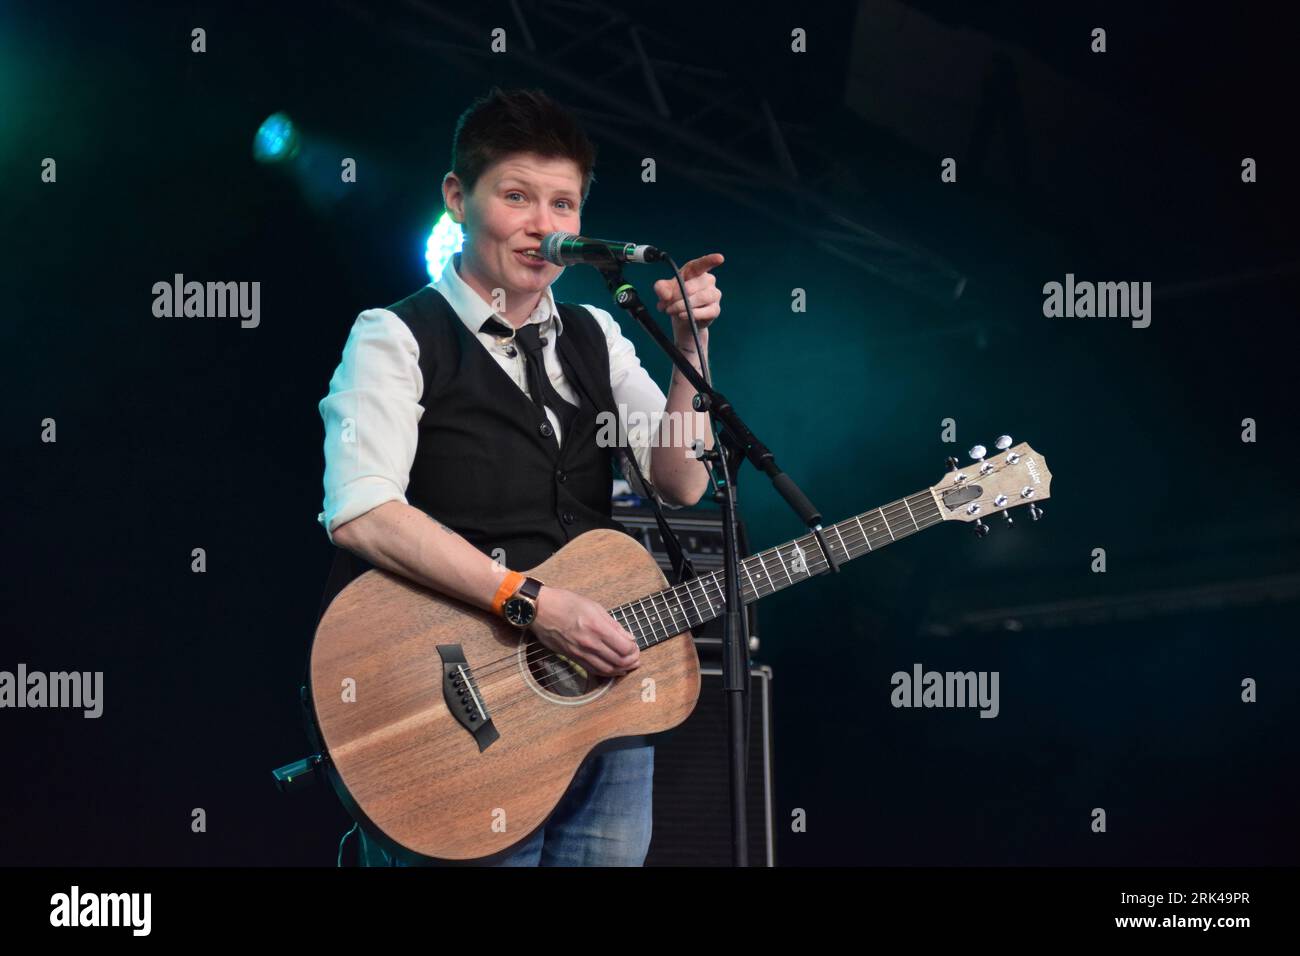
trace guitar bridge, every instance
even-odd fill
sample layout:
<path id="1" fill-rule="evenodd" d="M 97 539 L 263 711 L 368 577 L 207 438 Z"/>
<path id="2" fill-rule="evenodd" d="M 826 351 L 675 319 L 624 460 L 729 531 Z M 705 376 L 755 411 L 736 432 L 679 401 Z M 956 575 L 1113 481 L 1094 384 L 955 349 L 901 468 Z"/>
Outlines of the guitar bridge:
<path id="1" fill-rule="evenodd" d="M 443 662 L 443 689 L 444 699 L 450 711 L 457 720 L 474 738 L 481 752 L 498 739 L 499 734 L 492 721 L 486 704 L 475 682 L 472 670 L 465 659 L 462 646 L 458 644 L 437 646 L 437 650 Z"/>

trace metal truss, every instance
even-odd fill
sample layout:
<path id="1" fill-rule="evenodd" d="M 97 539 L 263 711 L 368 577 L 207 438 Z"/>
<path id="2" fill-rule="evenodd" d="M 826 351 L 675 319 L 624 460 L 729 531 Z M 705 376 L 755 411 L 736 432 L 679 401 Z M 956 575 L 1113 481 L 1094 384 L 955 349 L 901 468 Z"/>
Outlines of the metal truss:
<path id="1" fill-rule="evenodd" d="M 487 8 L 414 0 L 390 7 L 370 7 L 351 0 L 338 0 L 341 9 L 394 40 L 432 51 L 458 68 L 490 78 L 497 74 L 499 55 L 490 50 L 491 31 L 500 26 L 509 30 L 511 67 L 545 81 L 583 121 L 598 126 L 601 140 L 614 143 L 636 155 L 655 155 L 658 167 L 756 212 L 787 233 L 804 237 L 829 255 L 930 300 L 949 303 L 961 296 L 967 279 L 937 255 L 871 228 L 825 188 L 832 179 L 851 175 L 844 162 L 814 140 L 809 127 L 777 118 L 768 102 L 747 83 L 713 67 L 691 61 L 696 51 L 669 35 L 639 22 L 637 17 L 595 0 L 508 0 L 510 23 L 503 23 L 499 4 Z"/>

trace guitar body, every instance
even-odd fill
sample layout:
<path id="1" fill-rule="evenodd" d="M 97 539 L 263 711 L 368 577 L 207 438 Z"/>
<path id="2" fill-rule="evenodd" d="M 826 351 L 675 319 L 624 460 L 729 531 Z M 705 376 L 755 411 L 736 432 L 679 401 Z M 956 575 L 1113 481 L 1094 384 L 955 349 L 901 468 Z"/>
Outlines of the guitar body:
<path id="1" fill-rule="evenodd" d="M 408 859 L 471 860 L 501 855 L 542 825 L 560 800 L 585 757 L 604 740 L 665 731 L 681 723 L 694 709 L 700 690 L 699 660 L 692 640 L 669 640 L 641 649 L 639 668 L 616 679 L 591 675 L 543 647 L 531 632 L 521 632 L 498 618 L 377 568 L 358 577 L 336 596 L 318 625 L 311 651 L 309 674 L 311 716 L 327 756 L 326 771 L 345 805 L 383 847 Z M 614 530 L 597 529 L 578 536 L 528 574 L 548 585 L 575 591 L 609 608 L 663 589 L 668 583 L 652 557 L 635 539 Z"/>

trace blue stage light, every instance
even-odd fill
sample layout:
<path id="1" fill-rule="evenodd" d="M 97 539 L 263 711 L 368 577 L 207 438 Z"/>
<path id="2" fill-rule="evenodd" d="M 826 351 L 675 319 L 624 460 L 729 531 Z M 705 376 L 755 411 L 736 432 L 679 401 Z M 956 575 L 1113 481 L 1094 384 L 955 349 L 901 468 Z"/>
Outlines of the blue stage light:
<path id="1" fill-rule="evenodd" d="M 434 282 L 438 280 L 447 264 L 455 253 L 461 250 L 464 240 L 464 235 L 460 225 L 456 222 L 444 211 L 433 228 L 427 241 L 425 255 L 428 274 Z"/>
<path id="2" fill-rule="evenodd" d="M 298 153 L 300 146 L 300 139 L 296 126 L 287 114 L 280 111 L 268 117 L 260 126 L 254 138 L 253 149 L 254 158 L 259 162 L 268 163 L 286 162 L 294 158 Z"/>

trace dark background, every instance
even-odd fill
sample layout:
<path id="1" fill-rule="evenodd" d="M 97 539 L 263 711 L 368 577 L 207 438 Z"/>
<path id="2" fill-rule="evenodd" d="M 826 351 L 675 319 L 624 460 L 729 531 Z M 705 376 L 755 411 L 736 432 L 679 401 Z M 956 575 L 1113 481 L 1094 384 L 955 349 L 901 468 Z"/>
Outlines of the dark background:
<path id="1" fill-rule="evenodd" d="M 323 432 L 317 408 L 357 312 L 396 301 L 426 282 L 423 243 L 438 213 L 455 117 L 491 84 L 540 86 L 580 112 L 601 153 L 583 232 L 652 242 L 685 259 L 720 250 L 723 312 L 711 337 L 714 379 L 829 519 L 838 520 L 938 482 L 945 458 L 1005 432 L 1035 445 L 1055 475 L 1046 517 L 976 539 L 967 525 L 947 525 L 762 603 L 760 660 L 774 667 L 778 859 L 785 864 L 1272 864 L 1296 862 L 1297 541 L 1293 335 L 1297 298 L 1294 32 L 1271 5 L 908 3 L 657 5 L 653 15 L 632 5 L 520 2 L 534 50 L 507 3 L 115 6 L 10 7 L 0 22 L 0 169 L 3 218 L 4 545 L 2 669 L 104 671 L 105 712 L 0 711 L 0 864 L 331 864 L 348 818 L 328 788 L 282 797 L 269 770 L 308 753 L 295 698 L 332 550 L 320 525 Z M 918 662 L 937 670 L 999 670 L 1002 713 L 891 708 L 889 675 Z M 261 281 L 261 321 L 154 318 L 151 286 L 178 273 L 200 281 Z M 1153 320 L 1044 318 L 1042 285 L 1076 278 L 1154 283 Z M 802 533 L 784 504 L 752 469 L 741 476 L 742 510 L 758 548 Z M 286 110 L 304 130 L 304 153 L 293 167 L 258 166 L 250 156 L 254 130 L 273 111 Z M 562 299 L 613 308 L 594 270 L 568 269 L 555 288 Z M 657 381 L 668 384 L 668 362 L 630 321 L 622 324 Z M 660 112 L 635 52 L 635 31 L 667 108 Z M 510 54 L 486 53 L 493 26 L 507 28 Z M 358 183 L 337 183 L 341 157 L 358 159 Z M 808 54 L 790 53 L 791 28 L 808 30 Z M 1108 53 L 1088 52 L 1094 26 L 1108 30 Z M 958 183 L 939 182 L 944 156 L 958 159 Z M 58 184 L 39 181 L 44 156 L 58 160 Z M 190 53 L 192 27 L 206 28 L 208 53 Z M 207 549 L 207 574 L 190 573 L 193 547 Z M 640 182 L 644 156 L 658 160 L 658 183 Z M 1108 811 L 1107 833 L 1090 832 L 1092 807 Z M 1244 156 L 1258 160 L 1258 183 L 1240 181 Z M 793 808 L 807 811 L 807 833 L 788 832 Z M 1258 420 L 1258 442 L 1240 441 L 1242 418 Z M 207 834 L 189 831 L 194 807 L 207 810 Z M 794 287 L 807 289 L 808 312 L 790 312 Z M 39 441 L 44 418 L 57 420 L 58 443 Z M 1258 681 L 1258 703 L 1240 702 L 1245 677 Z M 646 296 L 659 271 L 629 274 Z M 1090 571 L 1095 547 L 1107 549 L 1107 573 Z M 951 416 L 958 442 L 939 440 Z"/>

